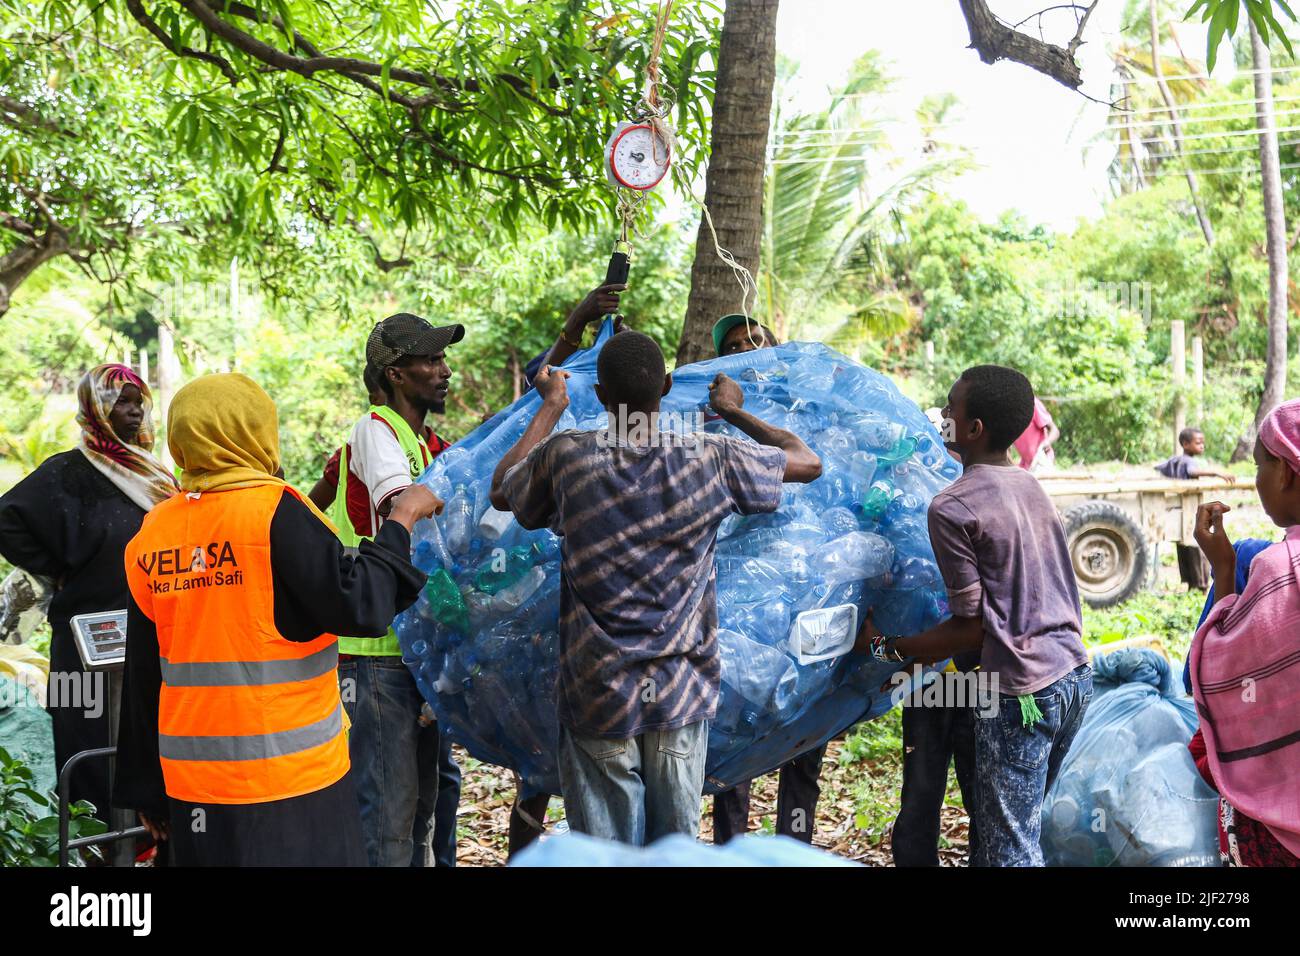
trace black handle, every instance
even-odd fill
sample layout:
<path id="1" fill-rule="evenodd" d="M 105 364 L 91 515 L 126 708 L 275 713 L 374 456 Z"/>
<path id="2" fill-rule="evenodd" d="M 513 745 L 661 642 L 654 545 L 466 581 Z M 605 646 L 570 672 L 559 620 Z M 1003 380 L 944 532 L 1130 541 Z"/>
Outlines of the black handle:
<path id="1" fill-rule="evenodd" d="M 611 256 L 604 282 L 605 285 L 614 284 L 626 284 L 630 269 L 630 260 L 627 253 L 620 251 L 615 251 Z"/>

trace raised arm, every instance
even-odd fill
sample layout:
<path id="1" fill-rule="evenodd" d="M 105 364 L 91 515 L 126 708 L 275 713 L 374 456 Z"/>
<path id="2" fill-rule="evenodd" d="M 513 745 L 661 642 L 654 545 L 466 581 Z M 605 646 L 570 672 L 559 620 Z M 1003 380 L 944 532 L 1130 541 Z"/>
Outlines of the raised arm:
<path id="1" fill-rule="evenodd" d="M 551 433 L 569 404 L 566 381 L 569 376 L 569 372 L 544 366 L 534 379 L 533 385 L 543 400 L 542 404 L 520 438 L 501 460 L 494 470 L 489 497 L 492 505 L 499 510 L 510 511 L 511 507 L 502 490 L 502 483 L 505 475 L 514 465 L 523 460 L 534 447 Z"/>
<path id="2" fill-rule="evenodd" d="M 1214 598 L 1216 603 L 1223 598 L 1237 593 L 1236 570 L 1237 555 L 1223 525 L 1223 515 L 1232 509 L 1222 502 L 1212 501 L 1200 505 L 1197 510 L 1194 537 L 1211 567 L 1214 587 Z"/>
<path id="3" fill-rule="evenodd" d="M 783 482 L 807 483 L 816 480 L 822 473 L 821 460 L 804 441 L 792 432 L 778 428 L 743 410 L 743 393 L 737 383 L 720 372 L 709 388 L 711 407 L 723 418 L 760 444 L 779 448 L 786 452 L 786 465 Z"/>
<path id="4" fill-rule="evenodd" d="M 580 349 L 580 341 L 586 326 L 606 315 L 617 313 L 619 305 L 619 294 L 627 288 L 626 284 L 608 284 L 594 289 L 574 308 L 566 319 L 561 333 L 546 356 L 545 363 L 558 366 Z"/>

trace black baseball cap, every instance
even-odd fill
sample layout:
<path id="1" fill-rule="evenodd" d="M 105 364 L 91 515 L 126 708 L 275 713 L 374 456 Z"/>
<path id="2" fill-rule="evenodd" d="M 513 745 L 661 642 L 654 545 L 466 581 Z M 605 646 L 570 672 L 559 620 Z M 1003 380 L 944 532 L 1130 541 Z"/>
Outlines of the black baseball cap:
<path id="1" fill-rule="evenodd" d="M 390 366 L 407 356 L 419 356 L 440 354 L 450 345 L 462 340 L 466 331 L 461 324 L 436 327 L 422 317 L 409 313 L 399 313 L 388 317 L 377 323 L 369 336 L 366 347 L 366 360 L 380 369 Z"/>

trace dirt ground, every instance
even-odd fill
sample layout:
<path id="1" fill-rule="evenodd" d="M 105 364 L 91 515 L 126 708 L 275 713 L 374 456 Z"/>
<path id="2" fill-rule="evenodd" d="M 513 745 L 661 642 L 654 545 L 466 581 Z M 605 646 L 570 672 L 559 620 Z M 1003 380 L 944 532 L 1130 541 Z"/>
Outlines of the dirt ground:
<path id="1" fill-rule="evenodd" d="M 864 784 L 864 776 L 874 775 L 873 768 L 863 761 L 842 766 L 840 762 L 841 741 L 830 743 L 821 774 L 822 795 L 818 807 L 814 846 L 872 866 L 892 866 L 887 834 L 893 818 L 865 829 L 857 826 L 853 788 Z M 454 748 L 464 773 L 459 818 L 458 866 L 505 866 L 509 815 L 515 787 L 511 771 L 472 760 L 460 747 Z M 966 866 L 969 817 L 960 807 L 945 805 L 942 811 L 940 860 L 943 866 Z M 769 774 L 756 781 L 751 791 L 750 830 L 771 832 L 776 803 L 777 775 Z M 563 827 L 562 801 L 553 797 L 547 816 L 547 830 L 550 835 Z M 700 839 L 712 842 L 711 797 L 704 798 Z M 877 780 L 897 794 L 896 768 L 881 768 Z"/>

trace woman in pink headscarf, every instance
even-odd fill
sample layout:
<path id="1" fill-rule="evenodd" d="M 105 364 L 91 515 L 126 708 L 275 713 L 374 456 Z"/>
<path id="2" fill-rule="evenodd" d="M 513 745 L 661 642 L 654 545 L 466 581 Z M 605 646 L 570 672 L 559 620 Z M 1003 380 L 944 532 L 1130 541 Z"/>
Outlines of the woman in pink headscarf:
<path id="1" fill-rule="evenodd" d="M 1262 423 L 1254 451 L 1257 490 L 1262 507 L 1275 524 L 1286 529 L 1284 540 L 1260 552 L 1251 563 L 1249 580 L 1241 594 L 1236 593 L 1235 554 L 1222 522 L 1228 507 L 1220 502 L 1205 503 L 1198 511 L 1196 537 L 1213 570 L 1216 603 L 1194 637 L 1190 654 L 1190 671 L 1201 728 L 1191 747 L 1204 774 L 1221 795 L 1221 844 L 1230 865 L 1263 866 L 1300 866 L 1300 425 L 1300 399 L 1277 406 Z"/>
<path id="2" fill-rule="evenodd" d="M 51 633 L 48 707 L 52 722 L 56 763 L 60 769 L 75 752 L 109 745 L 108 707 L 88 705 L 68 687 L 105 687 L 82 680 L 83 667 L 73 636 L 71 620 L 79 614 L 123 610 L 129 603 L 123 556 L 127 542 L 138 532 L 147 511 L 178 491 L 173 477 L 151 453 L 154 437 L 150 388 L 130 367 L 107 363 L 88 371 L 77 386 L 79 441 L 76 448 L 52 456 L 0 498 L 0 554 L 11 563 L 52 582 L 54 593 L 48 611 Z M 107 821 L 109 805 L 109 764 L 99 760 L 80 763 L 71 776 L 70 789 L 72 800 L 85 799 L 95 806 L 99 819 Z"/>

